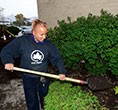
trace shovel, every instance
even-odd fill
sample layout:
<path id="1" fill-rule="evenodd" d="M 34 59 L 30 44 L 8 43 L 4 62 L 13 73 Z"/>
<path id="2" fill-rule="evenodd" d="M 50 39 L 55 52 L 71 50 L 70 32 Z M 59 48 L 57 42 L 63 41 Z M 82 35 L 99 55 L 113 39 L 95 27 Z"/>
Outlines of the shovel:
<path id="1" fill-rule="evenodd" d="M 111 88 L 113 86 L 109 83 L 108 83 L 106 79 L 102 76 L 97 76 L 99 77 L 92 77 L 87 79 L 87 81 L 80 80 L 67 77 L 64 79 L 67 81 L 73 82 L 81 84 L 85 84 L 88 85 L 91 90 L 96 90 L 94 91 L 99 90 L 100 90 L 108 88 Z M 28 72 L 27 73 L 39 75 L 52 78 L 59 79 L 59 76 L 57 75 L 47 73 L 35 71 L 21 68 L 15 67 L 14 66 L 13 70 L 24 72 Z"/>

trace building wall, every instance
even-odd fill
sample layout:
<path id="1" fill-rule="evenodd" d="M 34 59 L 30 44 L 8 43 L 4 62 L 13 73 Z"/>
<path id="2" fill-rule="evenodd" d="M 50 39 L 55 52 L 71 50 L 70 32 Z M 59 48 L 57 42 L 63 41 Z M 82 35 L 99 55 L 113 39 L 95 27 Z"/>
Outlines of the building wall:
<path id="1" fill-rule="evenodd" d="M 39 19 L 41 19 L 43 21 L 47 22 L 49 28 L 50 27 L 55 27 L 53 26 L 57 25 L 57 20 L 59 20 L 66 19 L 68 16 L 72 18 L 72 20 L 76 20 L 77 17 L 84 16 L 88 16 L 89 13 L 91 13 L 95 15 L 100 15 L 100 10 L 102 9 L 106 10 L 110 13 L 114 14 L 118 14 L 118 0 L 37 0 L 38 10 L 38 15 Z"/>

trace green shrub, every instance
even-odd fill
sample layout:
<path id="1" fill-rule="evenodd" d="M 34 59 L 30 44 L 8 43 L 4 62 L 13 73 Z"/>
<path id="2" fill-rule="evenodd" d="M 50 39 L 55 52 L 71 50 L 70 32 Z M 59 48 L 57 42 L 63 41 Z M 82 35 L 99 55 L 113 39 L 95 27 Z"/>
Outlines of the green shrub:
<path id="1" fill-rule="evenodd" d="M 89 73 L 98 74 L 106 74 L 106 70 L 110 70 L 113 74 L 118 75 L 118 29 L 118 15 L 111 15 L 113 14 L 106 12 L 108 11 L 101 10 L 101 14 L 100 16 L 96 16 L 91 14 L 89 14 L 87 18 L 82 16 L 82 17 L 77 18 L 77 20 L 72 22 L 70 17 L 67 18 L 68 22 L 65 22 L 65 20 L 59 21 L 58 20 L 58 25 L 60 25 L 53 28 L 55 29 L 49 29 L 48 34 L 48 39 L 52 41 L 56 46 L 59 50 L 63 58 L 65 65 L 67 69 L 79 69 L 79 65 L 78 65 L 81 60 L 85 60 L 85 66 L 87 69 Z"/>
<path id="2" fill-rule="evenodd" d="M 45 98 L 45 110 L 102 110 L 102 108 L 99 103 L 96 97 L 91 94 L 93 93 L 89 91 L 88 93 L 85 92 L 81 90 L 80 86 L 74 87 L 72 87 L 72 85 L 68 83 L 65 83 L 57 81 L 58 82 L 52 82 L 54 83 L 50 84 L 49 91 L 48 95 Z"/>
<path id="3" fill-rule="evenodd" d="M 117 85 L 114 89 L 115 93 L 116 96 L 118 93 L 118 87 Z"/>

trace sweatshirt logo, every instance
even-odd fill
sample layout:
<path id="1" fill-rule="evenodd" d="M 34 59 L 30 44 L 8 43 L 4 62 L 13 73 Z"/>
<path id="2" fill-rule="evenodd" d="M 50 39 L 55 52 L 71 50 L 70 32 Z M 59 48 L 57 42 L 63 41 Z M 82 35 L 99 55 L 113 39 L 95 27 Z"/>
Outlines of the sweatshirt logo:
<path id="1" fill-rule="evenodd" d="M 31 58 L 33 62 L 30 63 L 33 64 L 38 64 L 42 63 L 42 61 L 44 58 L 44 54 L 39 50 L 34 50 L 31 54 Z"/>

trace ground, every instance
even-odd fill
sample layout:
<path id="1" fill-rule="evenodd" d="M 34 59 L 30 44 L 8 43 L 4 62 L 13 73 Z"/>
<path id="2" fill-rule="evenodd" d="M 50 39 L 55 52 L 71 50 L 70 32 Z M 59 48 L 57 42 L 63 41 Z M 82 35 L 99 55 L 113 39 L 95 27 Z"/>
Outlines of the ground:
<path id="1" fill-rule="evenodd" d="M 14 72 L 11 72 L 4 70 L 3 65 L 2 67 L 0 62 L 0 106 L 1 110 L 26 110 L 26 106 L 25 101 L 24 92 L 22 84 L 21 76 L 20 73 L 16 72 L 18 73 Z"/>

